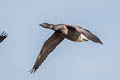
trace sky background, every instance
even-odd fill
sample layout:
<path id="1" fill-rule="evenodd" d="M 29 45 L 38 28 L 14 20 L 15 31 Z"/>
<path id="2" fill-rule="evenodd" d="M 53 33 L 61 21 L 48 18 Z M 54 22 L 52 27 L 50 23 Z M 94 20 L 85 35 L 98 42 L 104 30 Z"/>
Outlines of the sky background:
<path id="1" fill-rule="evenodd" d="M 120 80 L 120 0 L 0 0 L 0 33 L 5 30 L 8 34 L 7 39 L 3 41 L 0 45 L 0 80 Z M 44 62 L 34 74 L 30 74 L 29 71 L 33 66 L 44 42 L 52 35 L 53 31 L 40 27 L 39 24 L 45 22 L 51 23 L 58 24 L 62 23 L 79 25 L 89 30 L 95 34 L 103 41 L 104 45 L 96 44 L 91 41 L 79 43 L 70 41 L 68 40 L 64 40 L 47 58 Z"/>

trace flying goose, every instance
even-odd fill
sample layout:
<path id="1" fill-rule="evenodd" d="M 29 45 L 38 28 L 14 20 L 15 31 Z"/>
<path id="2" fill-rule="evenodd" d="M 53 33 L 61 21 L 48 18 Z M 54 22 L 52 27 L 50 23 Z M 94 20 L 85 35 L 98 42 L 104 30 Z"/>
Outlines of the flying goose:
<path id="1" fill-rule="evenodd" d="M 43 23 L 39 25 L 43 27 L 43 28 L 47 28 L 55 31 L 51 37 L 46 41 L 45 42 L 40 52 L 34 65 L 31 71 L 31 73 L 34 73 L 39 67 L 50 53 L 55 49 L 57 45 L 65 39 L 66 39 L 77 42 L 82 42 L 90 40 L 96 43 L 98 43 L 103 44 L 99 38 L 94 34 L 89 31 L 88 30 L 76 25 L 62 24 L 55 25 L 53 24 Z"/>
<path id="2" fill-rule="evenodd" d="M 5 32 L 4 30 L 0 36 L 0 44 L 5 38 L 6 40 L 6 38 L 8 34 L 6 33 Z"/>

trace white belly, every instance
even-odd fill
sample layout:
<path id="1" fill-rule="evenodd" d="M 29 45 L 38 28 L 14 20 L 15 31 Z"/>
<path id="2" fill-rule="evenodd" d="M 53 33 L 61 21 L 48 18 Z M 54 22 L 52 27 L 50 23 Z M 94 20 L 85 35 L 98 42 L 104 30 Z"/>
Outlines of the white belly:
<path id="1" fill-rule="evenodd" d="M 86 37 L 82 34 L 81 33 L 76 41 L 79 42 L 88 41 L 88 38 Z"/>

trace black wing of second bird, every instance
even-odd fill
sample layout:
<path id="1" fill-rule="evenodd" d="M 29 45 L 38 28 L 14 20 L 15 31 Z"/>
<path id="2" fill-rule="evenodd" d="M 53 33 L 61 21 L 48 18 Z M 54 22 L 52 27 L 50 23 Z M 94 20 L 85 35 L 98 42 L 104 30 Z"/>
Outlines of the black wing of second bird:
<path id="1" fill-rule="evenodd" d="M 5 38 L 6 40 L 6 38 L 8 34 L 3 31 L 1 35 L 0 36 L 0 44 Z"/>
<path id="2" fill-rule="evenodd" d="M 49 54 L 50 53 L 54 50 L 59 43 L 65 39 L 58 34 L 60 33 L 55 32 L 44 44 L 40 52 L 34 65 L 31 71 L 31 73 L 34 73 L 39 67 L 43 62 Z"/>

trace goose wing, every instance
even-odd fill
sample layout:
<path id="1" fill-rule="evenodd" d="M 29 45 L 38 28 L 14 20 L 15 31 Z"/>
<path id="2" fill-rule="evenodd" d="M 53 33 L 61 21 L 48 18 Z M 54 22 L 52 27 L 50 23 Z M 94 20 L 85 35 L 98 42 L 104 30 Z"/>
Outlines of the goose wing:
<path id="1" fill-rule="evenodd" d="M 34 65 L 31 71 L 31 73 L 34 73 L 39 67 L 50 53 L 54 50 L 59 43 L 65 39 L 58 34 L 60 33 L 55 32 L 44 44 L 40 52 Z"/>
<path id="2" fill-rule="evenodd" d="M 80 32 L 82 34 L 86 37 L 94 42 L 98 43 L 103 44 L 101 40 L 94 34 L 88 30 L 76 25 L 66 25 L 67 28 Z"/>
<path id="3" fill-rule="evenodd" d="M 103 44 L 101 40 L 94 34 L 89 31 L 89 30 L 81 28 L 79 31 L 86 37 L 94 42 L 98 43 Z"/>

